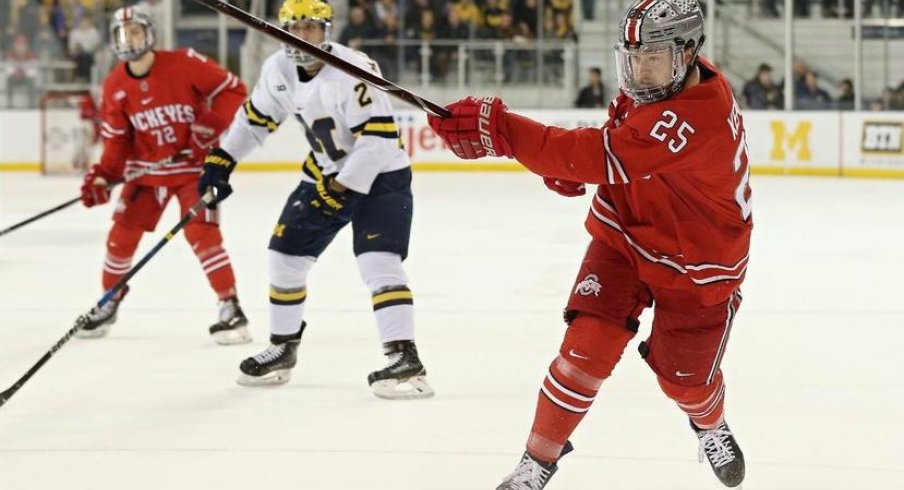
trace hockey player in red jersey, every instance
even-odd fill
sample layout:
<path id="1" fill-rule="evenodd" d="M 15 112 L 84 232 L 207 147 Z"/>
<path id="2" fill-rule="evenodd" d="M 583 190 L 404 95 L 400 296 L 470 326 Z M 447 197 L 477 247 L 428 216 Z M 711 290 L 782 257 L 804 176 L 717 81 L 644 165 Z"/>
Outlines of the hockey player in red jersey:
<path id="1" fill-rule="evenodd" d="M 488 155 L 513 157 L 543 178 L 547 186 L 564 195 L 583 195 L 585 183 L 599 185 L 585 224 L 592 237 L 564 314 L 568 327 L 557 357 L 552 363 L 541 387 L 534 422 L 522 460 L 496 490 L 540 490 L 556 471 L 559 458 L 572 449 L 568 440 L 639 327 L 638 316 L 647 307 L 655 308 L 651 336 L 640 344 L 640 353 L 657 377 L 661 389 L 689 418 L 701 449 L 720 481 L 731 488 L 744 479 L 744 457 L 722 413 L 725 388 L 720 367 L 735 314 L 741 302 L 739 287 L 745 275 L 752 224 L 744 123 L 728 83 L 712 64 L 698 55 L 704 40 L 704 19 L 696 0 L 642 0 L 633 6 L 622 21 L 616 53 L 620 93 L 609 109 L 609 120 L 601 129 L 582 128 L 571 130 L 549 127 L 511 112 L 497 97 L 467 98 L 449 106 L 451 118 L 430 117 L 430 124 L 460 158 L 477 158 Z"/>
<path id="2" fill-rule="evenodd" d="M 111 21 L 110 35 L 114 53 L 123 62 L 115 66 L 104 82 L 102 91 L 101 126 L 104 147 L 100 162 L 92 166 L 85 176 L 81 190 L 83 204 L 88 207 L 107 202 L 111 196 L 106 184 L 138 170 L 147 173 L 123 186 L 113 217 L 114 224 L 109 233 L 102 282 L 104 289 L 110 289 L 130 268 L 133 255 L 144 232 L 154 230 L 167 203 L 175 196 L 184 214 L 200 198 L 197 188 L 203 158 L 229 124 L 235 112 L 247 95 L 246 87 L 237 77 L 191 49 L 172 51 L 154 50 L 154 28 L 148 16 L 127 6 L 116 11 Z M 223 247 L 217 210 L 207 210 L 185 226 L 184 233 L 220 302 L 219 320 L 209 328 L 217 344 L 249 343 L 247 320 L 239 306 L 229 256 Z M 102 337 L 115 321 L 119 304 L 128 292 L 126 287 L 122 293 L 90 316 L 90 322 L 75 334 L 81 338 Z"/>

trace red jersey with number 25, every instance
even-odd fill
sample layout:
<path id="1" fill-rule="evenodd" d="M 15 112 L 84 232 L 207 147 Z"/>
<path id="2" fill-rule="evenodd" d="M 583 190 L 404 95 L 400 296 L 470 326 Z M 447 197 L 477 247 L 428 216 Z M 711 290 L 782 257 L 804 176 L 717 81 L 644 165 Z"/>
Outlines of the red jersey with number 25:
<path id="1" fill-rule="evenodd" d="M 117 175 L 140 170 L 161 160 L 173 157 L 190 146 L 190 125 L 205 111 L 214 111 L 228 123 L 247 95 L 246 87 L 239 79 L 206 57 L 189 48 L 173 51 L 154 51 L 155 59 L 149 74 L 138 78 L 129 72 L 127 63 L 119 63 L 106 78 L 103 85 L 101 134 L 104 140 L 104 149 L 100 163 Z M 137 180 L 138 184 L 152 186 L 172 186 L 184 184 L 198 177 L 202 162 L 180 158 Z"/>
<path id="2" fill-rule="evenodd" d="M 657 287 L 687 290 L 698 294 L 705 304 L 719 304 L 742 282 L 747 266 L 752 223 L 747 152 L 743 119 L 728 82 L 708 61 L 700 57 L 701 83 L 682 91 L 668 99 L 650 104 L 637 104 L 621 93 L 610 106 L 609 119 L 603 128 L 564 129 L 545 126 L 510 112 L 506 119 L 506 133 L 516 159 L 537 174 L 599 185 L 585 225 L 592 236 L 613 246 L 633 263 L 641 280 Z"/>

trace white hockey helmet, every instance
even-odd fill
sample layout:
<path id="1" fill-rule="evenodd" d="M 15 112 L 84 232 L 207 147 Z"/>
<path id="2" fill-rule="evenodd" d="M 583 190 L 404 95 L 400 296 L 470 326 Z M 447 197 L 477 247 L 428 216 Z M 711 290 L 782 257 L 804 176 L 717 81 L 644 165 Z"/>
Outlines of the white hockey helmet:
<path id="1" fill-rule="evenodd" d="M 703 14 L 697 0 L 639 0 L 627 13 L 621 22 L 619 38 L 615 48 L 617 75 L 620 89 L 634 101 L 640 103 L 652 103 L 669 97 L 681 89 L 688 75 L 696 64 L 699 51 L 705 39 Z M 687 46 L 692 46 L 694 50 L 691 61 L 685 64 L 684 53 Z"/>
<path id="2" fill-rule="evenodd" d="M 110 26 L 110 35 L 112 48 L 117 58 L 123 61 L 133 61 L 152 49 L 155 43 L 155 29 L 148 15 L 131 7 L 124 7 L 116 10 L 112 16 Z M 144 33 L 142 42 L 137 45 L 133 44 L 134 40 L 131 31 L 127 28 L 130 24 L 141 26 Z"/>

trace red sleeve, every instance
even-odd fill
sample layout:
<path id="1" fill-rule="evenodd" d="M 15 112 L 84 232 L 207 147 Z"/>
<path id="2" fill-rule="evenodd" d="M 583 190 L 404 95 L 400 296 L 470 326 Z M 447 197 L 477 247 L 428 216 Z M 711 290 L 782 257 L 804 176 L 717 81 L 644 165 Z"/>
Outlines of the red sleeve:
<path id="1" fill-rule="evenodd" d="M 224 120 L 230 123 L 236 111 L 247 98 L 247 89 L 244 83 L 237 77 L 223 68 L 215 62 L 191 49 L 187 49 L 185 53 L 189 67 L 185 72 L 194 74 L 192 82 L 194 90 L 206 100 L 207 110 L 214 112 Z"/>
<path id="2" fill-rule="evenodd" d="M 586 183 L 604 183 L 605 175 L 605 160 L 600 132 L 599 128 L 581 128 L 570 130 L 554 127 L 549 127 L 526 117 L 512 113 L 507 113 L 505 133 L 513 151 L 514 157 L 532 172 L 547 177 L 551 177 Z"/>
<path id="3" fill-rule="evenodd" d="M 713 154 L 726 151 L 731 142 L 725 137 L 729 133 L 727 123 L 712 115 L 724 112 L 709 107 L 707 111 L 700 111 L 699 100 L 672 104 L 656 104 L 642 107 L 626 118 L 624 124 L 616 125 L 611 118 L 602 129 L 582 128 L 570 130 L 547 126 L 517 114 L 507 113 L 505 133 L 512 147 L 515 158 L 532 172 L 545 176 L 596 184 L 623 184 L 655 174 L 682 171 L 706 171 Z M 615 111 L 610 107 L 610 116 Z"/>
<path id="4" fill-rule="evenodd" d="M 115 76 L 111 75 L 104 84 L 101 107 L 100 135 L 103 139 L 103 151 L 99 162 L 107 175 L 119 177 L 123 175 L 126 160 L 132 148 L 133 134 L 133 129 L 123 106 L 126 99 L 125 92 L 117 88 L 115 82 Z"/>

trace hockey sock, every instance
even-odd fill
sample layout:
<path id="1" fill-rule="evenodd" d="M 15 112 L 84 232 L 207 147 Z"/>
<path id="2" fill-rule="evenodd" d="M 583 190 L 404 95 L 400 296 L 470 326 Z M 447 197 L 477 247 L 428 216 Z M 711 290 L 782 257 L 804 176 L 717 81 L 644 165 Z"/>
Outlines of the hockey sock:
<path id="1" fill-rule="evenodd" d="M 658 380 L 661 387 L 667 396 L 676 402 L 679 408 L 686 413 L 694 424 L 701 429 L 712 429 L 718 426 L 723 421 L 725 387 L 721 370 L 719 370 L 711 383 L 706 385 L 690 386 L 682 386 L 667 380 L 660 376 Z"/>
<path id="2" fill-rule="evenodd" d="M 214 224 L 199 222 L 191 222 L 185 228 L 185 236 L 201 264 L 211 286 L 221 301 L 232 298 L 236 296 L 235 277 L 228 254 L 222 246 L 222 236 L 218 226 Z"/>
<path id="3" fill-rule="evenodd" d="M 270 250 L 269 254 L 270 278 L 269 305 L 270 317 L 270 331 L 272 335 L 285 336 L 297 334 L 300 330 L 304 316 L 304 306 L 307 295 L 306 282 L 307 276 L 315 261 L 315 257 L 307 257 L 293 256 Z"/>
<path id="4" fill-rule="evenodd" d="M 131 269 L 133 255 L 143 234 L 143 229 L 130 227 L 115 222 L 109 233 L 106 245 L 107 250 L 102 275 L 102 285 L 104 290 L 108 290 Z"/>
<path id="5" fill-rule="evenodd" d="M 593 316 L 579 315 L 570 324 L 558 356 L 552 363 L 541 387 L 534 420 L 527 446 L 528 453 L 537 460 L 544 462 L 555 462 L 559 457 L 568 439 L 591 406 L 604 379 L 609 376 L 634 332 Z"/>
<path id="6" fill-rule="evenodd" d="M 407 285 L 408 278 L 402 268 L 401 257 L 397 254 L 386 252 L 369 252 L 357 256 L 359 271 L 363 279 L 372 293 L 372 303 L 381 343 L 402 340 L 414 340 L 414 319 L 413 296 Z"/>

